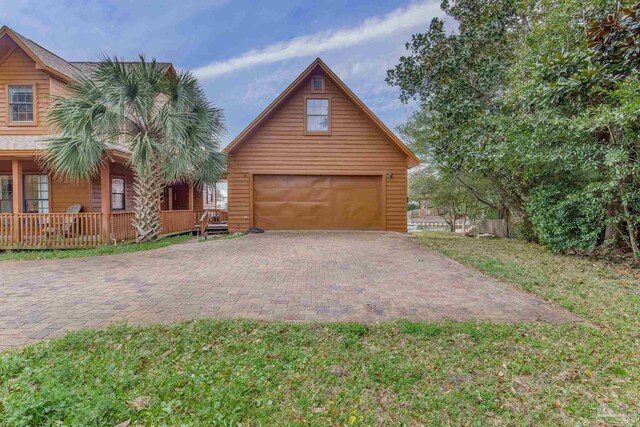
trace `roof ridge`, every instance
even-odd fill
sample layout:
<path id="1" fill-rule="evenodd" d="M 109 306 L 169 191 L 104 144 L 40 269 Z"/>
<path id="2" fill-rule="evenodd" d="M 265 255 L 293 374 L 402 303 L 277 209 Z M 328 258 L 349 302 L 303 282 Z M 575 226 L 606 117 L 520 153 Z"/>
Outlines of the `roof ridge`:
<path id="1" fill-rule="evenodd" d="M 72 65 L 72 61 L 69 61 L 63 58 L 62 57 L 43 46 L 29 38 L 8 27 L 6 27 L 19 37 L 28 41 L 32 43 L 41 49 L 61 60 L 71 65 Z M 77 69 L 75 66 L 73 67 Z M 79 68 L 78 71 L 80 71 Z"/>

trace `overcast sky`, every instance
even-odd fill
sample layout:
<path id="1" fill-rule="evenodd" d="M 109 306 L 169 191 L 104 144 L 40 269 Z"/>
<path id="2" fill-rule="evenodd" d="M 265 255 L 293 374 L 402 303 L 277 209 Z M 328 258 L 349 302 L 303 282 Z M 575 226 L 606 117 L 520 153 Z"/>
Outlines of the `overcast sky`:
<path id="1" fill-rule="evenodd" d="M 232 139 L 254 118 L 317 56 L 321 57 L 391 129 L 405 121 L 412 107 L 403 105 L 398 101 L 398 91 L 385 83 L 386 70 L 393 67 L 405 50 L 404 46 L 414 32 L 425 32 L 432 17 L 442 16 L 438 2 L 428 0 L 416 1 L 327 0 L 319 1 L 283 0 L 258 1 L 242 0 L 191 0 L 171 1 L 149 0 L 85 1 L 0 0 L 0 25 L 5 24 L 64 58 L 71 61 L 98 60 L 103 55 L 118 55 L 128 60 L 135 59 L 138 53 L 173 63 L 176 67 L 192 70 L 199 78 L 210 100 L 226 111 L 228 133 L 224 145 Z"/>

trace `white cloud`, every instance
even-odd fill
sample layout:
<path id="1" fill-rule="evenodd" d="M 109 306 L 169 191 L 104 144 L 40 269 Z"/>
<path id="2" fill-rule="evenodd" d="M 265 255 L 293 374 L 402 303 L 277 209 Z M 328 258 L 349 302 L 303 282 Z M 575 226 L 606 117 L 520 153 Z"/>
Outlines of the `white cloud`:
<path id="1" fill-rule="evenodd" d="M 438 2 L 429 1 L 410 4 L 406 7 L 397 9 L 381 17 L 369 18 L 357 27 L 323 32 L 295 38 L 287 41 L 274 44 L 262 49 L 251 50 L 237 57 L 222 61 L 217 61 L 193 70 L 194 74 L 200 79 L 213 78 L 234 71 L 247 68 L 255 65 L 273 63 L 288 59 L 314 55 L 333 50 L 357 45 L 372 40 L 389 36 L 399 31 L 404 30 L 428 23 L 433 17 L 442 15 Z"/>
<path id="2" fill-rule="evenodd" d="M 283 68 L 269 73 L 267 75 L 249 83 L 242 98 L 235 98 L 239 103 L 250 104 L 260 103 L 274 99 L 282 90 L 283 85 L 284 86 L 293 79 L 292 70 Z"/>

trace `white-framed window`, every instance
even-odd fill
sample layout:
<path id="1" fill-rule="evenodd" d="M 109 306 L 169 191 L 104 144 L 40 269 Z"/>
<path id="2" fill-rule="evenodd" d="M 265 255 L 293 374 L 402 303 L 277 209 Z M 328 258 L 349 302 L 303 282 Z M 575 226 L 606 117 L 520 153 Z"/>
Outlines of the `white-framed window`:
<path id="1" fill-rule="evenodd" d="M 112 178 L 111 183 L 111 209 L 115 211 L 125 210 L 125 180 L 122 178 Z"/>
<path id="2" fill-rule="evenodd" d="M 24 213 L 49 213 L 49 181 L 47 175 L 24 175 Z"/>
<path id="3" fill-rule="evenodd" d="M 306 131 L 310 133 L 329 133 L 329 99 L 325 98 L 308 98 L 306 101 Z"/>
<path id="4" fill-rule="evenodd" d="M 29 123 L 34 121 L 34 99 L 33 86 L 29 85 L 8 85 L 9 97 L 9 118 L 11 123 Z"/>

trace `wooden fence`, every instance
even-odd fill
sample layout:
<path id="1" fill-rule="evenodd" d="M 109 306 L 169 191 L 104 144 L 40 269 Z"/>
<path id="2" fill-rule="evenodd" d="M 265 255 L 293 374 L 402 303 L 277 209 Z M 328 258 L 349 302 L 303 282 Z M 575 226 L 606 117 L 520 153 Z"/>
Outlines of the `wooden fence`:
<path id="1" fill-rule="evenodd" d="M 487 235 L 504 238 L 510 237 L 509 228 L 505 220 L 503 219 L 492 220 L 486 219 L 478 220 L 470 229 L 467 234 L 470 236 Z"/>

